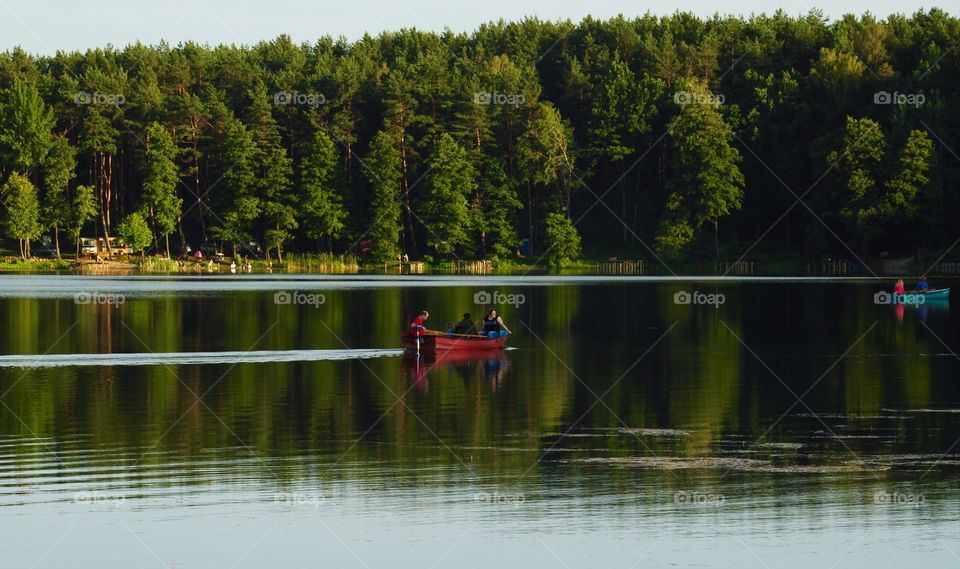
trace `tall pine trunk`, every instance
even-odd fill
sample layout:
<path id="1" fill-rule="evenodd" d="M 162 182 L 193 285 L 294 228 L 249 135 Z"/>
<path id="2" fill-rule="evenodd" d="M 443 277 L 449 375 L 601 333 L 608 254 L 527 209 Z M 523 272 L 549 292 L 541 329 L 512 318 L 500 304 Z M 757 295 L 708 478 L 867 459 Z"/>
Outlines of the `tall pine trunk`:
<path id="1" fill-rule="evenodd" d="M 714 218 L 713 222 L 714 230 L 715 252 L 715 258 L 718 262 L 720 259 L 720 252 L 718 232 L 718 218 Z"/>

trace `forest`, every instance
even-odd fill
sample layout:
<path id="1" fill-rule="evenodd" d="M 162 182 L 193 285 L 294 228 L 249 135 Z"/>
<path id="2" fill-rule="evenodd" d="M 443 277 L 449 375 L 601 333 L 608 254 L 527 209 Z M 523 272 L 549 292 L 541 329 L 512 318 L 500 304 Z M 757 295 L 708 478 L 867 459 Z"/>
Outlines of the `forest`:
<path id="1" fill-rule="evenodd" d="M 26 258 L 41 235 L 53 236 L 58 254 L 72 255 L 81 237 L 117 236 L 138 252 L 178 256 L 187 244 L 214 242 L 235 256 L 262 244 L 264 255 L 281 261 L 287 252 L 330 252 L 382 263 L 403 254 L 424 260 L 485 259 L 561 263 L 586 255 L 650 259 L 713 259 L 744 255 L 851 256 L 947 251 L 955 242 L 960 205 L 960 19 L 935 9 L 906 16 L 849 15 L 831 22 L 822 13 L 700 17 L 685 13 L 556 22 L 536 20 L 489 23 L 468 34 L 407 29 L 350 41 L 326 36 L 301 45 L 284 36 L 254 45 L 134 45 L 38 56 L 14 47 L 0 55 L 0 170 L 3 234 Z"/>

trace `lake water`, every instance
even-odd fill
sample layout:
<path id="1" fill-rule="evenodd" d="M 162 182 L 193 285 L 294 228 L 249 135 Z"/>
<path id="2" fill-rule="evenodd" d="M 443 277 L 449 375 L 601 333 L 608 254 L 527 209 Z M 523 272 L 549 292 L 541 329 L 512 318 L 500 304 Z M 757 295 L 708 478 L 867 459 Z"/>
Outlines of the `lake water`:
<path id="1" fill-rule="evenodd" d="M 666 567 L 942 567 L 960 564 L 960 371 L 958 318 L 946 300 L 911 306 L 875 305 L 873 296 L 888 283 L 813 279 L 723 280 L 565 277 L 377 277 L 239 276 L 178 279 L 3 275 L 0 285 L 0 567 L 327 567 L 350 568 L 514 567 L 607 568 Z M 467 310 L 476 315 L 495 300 L 513 332 L 507 350 L 481 358 L 433 361 L 402 356 L 398 334 L 415 311 L 429 307 L 437 329 Z"/>

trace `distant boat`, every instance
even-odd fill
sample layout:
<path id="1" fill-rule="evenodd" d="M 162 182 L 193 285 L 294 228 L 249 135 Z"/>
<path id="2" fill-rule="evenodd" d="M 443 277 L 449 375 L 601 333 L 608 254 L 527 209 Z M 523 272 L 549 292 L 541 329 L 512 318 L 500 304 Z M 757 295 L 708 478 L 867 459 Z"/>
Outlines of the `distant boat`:
<path id="1" fill-rule="evenodd" d="M 437 353 L 451 351 L 487 351 L 501 349 L 509 336 L 504 336 L 492 339 L 484 336 L 477 335 L 445 334 L 437 332 L 428 332 L 419 346 L 421 352 Z M 404 349 L 410 352 L 417 352 L 417 341 L 415 337 L 405 333 L 402 338 Z"/>
<path id="2" fill-rule="evenodd" d="M 949 288 L 943 288 L 941 289 L 936 289 L 916 290 L 906 291 L 902 294 L 921 296 L 926 300 L 939 300 L 948 299 L 950 290 Z"/>

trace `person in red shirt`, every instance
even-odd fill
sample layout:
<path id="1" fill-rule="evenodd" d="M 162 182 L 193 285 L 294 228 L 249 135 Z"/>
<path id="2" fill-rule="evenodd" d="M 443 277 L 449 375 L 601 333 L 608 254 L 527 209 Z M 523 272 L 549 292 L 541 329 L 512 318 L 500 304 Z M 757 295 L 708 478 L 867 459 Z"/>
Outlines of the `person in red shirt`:
<path id="1" fill-rule="evenodd" d="M 417 337 L 418 339 L 424 337 L 426 330 L 425 323 L 429 317 L 429 312 L 425 310 L 415 317 L 410 325 L 409 330 L 410 334 Z"/>

